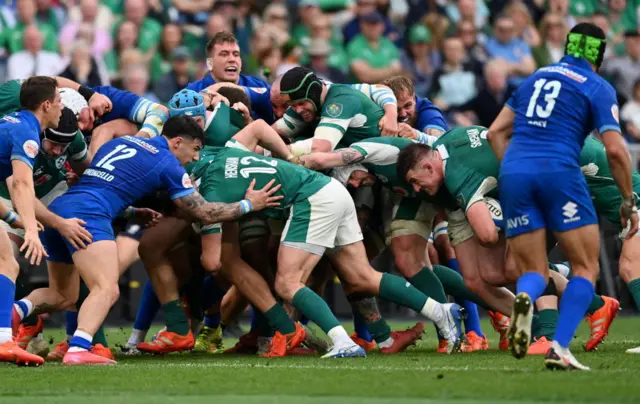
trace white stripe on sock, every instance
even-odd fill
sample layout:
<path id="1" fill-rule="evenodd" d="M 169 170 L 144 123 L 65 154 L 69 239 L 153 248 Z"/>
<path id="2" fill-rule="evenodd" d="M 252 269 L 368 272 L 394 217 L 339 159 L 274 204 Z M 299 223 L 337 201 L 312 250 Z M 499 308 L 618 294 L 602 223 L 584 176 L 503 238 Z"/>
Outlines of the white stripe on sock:
<path id="1" fill-rule="evenodd" d="M 19 301 L 23 303 L 27 306 L 28 310 L 27 313 L 25 313 L 23 318 L 28 316 L 33 313 L 34 307 L 33 303 L 29 300 L 25 298 L 24 298 Z"/>
<path id="2" fill-rule="evenodd" d="M 73 335 L 74 337 L 78 337 L 89 341 L 89 343 L 91 343 L 93 338 L 94 337 L 90 334 L 83 331 L 77 330 L 76 330 Z"/>

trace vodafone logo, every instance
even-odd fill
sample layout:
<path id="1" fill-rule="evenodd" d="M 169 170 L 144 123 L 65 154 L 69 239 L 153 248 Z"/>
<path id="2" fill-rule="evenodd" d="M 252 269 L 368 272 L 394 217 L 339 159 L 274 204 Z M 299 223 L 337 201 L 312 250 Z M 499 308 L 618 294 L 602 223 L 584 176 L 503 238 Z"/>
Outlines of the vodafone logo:
<path id="1" fill-rule="evenodd" d="M 38 153 L 39 149 L 39 146 L 37 142 L 33 140 L 27 140 L 23 145 L 23 149 L 26 155 L 31 158 L 35 158 Z"/>
<path id="2" fill-rule="evenodd" d="M 192 182 L 188 174 L 186 173 L 185 172 L 182 178 L 182 184 L 184 188 L 192 188 L 193 186 Z"/>

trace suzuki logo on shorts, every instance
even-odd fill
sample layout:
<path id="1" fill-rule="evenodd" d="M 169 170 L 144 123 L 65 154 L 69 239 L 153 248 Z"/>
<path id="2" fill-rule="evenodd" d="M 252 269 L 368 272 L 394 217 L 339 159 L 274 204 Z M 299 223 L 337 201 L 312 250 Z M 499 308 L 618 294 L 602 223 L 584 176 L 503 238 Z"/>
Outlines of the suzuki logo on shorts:
<path id="1" fill-rule="evenodd" d="M 578 213 L 578 208 L 577 210 L 578 205 L 573 202 L 569 201 L 563 207 L 563 216 L 565 216 L 564 223 L 568 223 L 580 220 L 580 216 L 576 216 Z"/>
<path id="2" fill-rule="evenodd" d="M 515 229 L 519 227 L 526 226 L 530 223 L 528 215 L 523 215 L 513 218 L 511 218 L 507 219 L 507 229 Z"/>

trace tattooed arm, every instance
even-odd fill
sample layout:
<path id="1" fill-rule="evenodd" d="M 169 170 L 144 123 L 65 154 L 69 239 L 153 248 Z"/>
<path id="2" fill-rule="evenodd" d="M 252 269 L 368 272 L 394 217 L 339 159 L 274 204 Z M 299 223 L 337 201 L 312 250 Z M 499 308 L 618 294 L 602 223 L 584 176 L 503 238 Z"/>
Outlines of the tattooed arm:
<path id="1" fill-rule="evenodd" d="M 360 151 L 353 148 L 344 148 L 346 149 L 341 149 L 331 152 L 318 152 L 305 155 L 300 157 L 300 161 L 304 167 L 315 170 L 320 170 L 344 166 L 361 162 L 365 157 Z"/>
<path id="2" fill-rule="evenodd" d="M 273 186 L 276 180 L 272 180 L 261 189 L 257 190 L 254 189 L 255 183 L 255 178 L 251 183 L 245 194 L 245 199 L 238 202 L 227 204 L 228 203 L 208 202 L 196 191 L 173 201 L 181 209 L 187 212 L 204 225 L 230 221 L 252 211 L 258 211 L 270 207 L 278 207 L 283 196 L 274 196 L 272 195 L 280 189 L 280 184 Z"/>

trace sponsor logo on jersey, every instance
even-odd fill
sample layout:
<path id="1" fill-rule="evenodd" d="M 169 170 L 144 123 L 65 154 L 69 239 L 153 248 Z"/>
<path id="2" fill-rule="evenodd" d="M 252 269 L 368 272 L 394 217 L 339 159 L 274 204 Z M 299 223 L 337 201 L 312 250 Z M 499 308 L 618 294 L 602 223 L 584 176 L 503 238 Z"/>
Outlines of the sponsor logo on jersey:
<path id="1" fill-rule="evenodd" d="M 8 115 L 3 118 L 3 119 L 8 122 L 13 123 L 20 123 L 21 121 L 17 118 L 14 116 Z"/>
<path id="2" fill-rule="evenodd" d="M 612 115 L 618 124 L 619 122 L 619 109 L 617 104 L 613 104 L 611 107 L 611 111 Z"/>
<path id="3" fill-rule="evenodd" d="M 184 188 L 193 188 L 193 185 L 191 180 L 188 174 L 186 173 L 184 173 L 182 179 L 182 184 Z"/>
<path id="4" fill-rule="evenodd" d="M 549 67 L 544 67 L 538 70 L 545 72 L 558 73 L 567 77 L 580 83 L 584 83 L 588 79 L 585 77 L 578 73 L 563 66 L 547 66 Z"/>
<path id="5" fill-rule="evenodd" d="M 262 94 L 266 93 L 267 89 L 268 88 L 262 87 L 249 87 L 250 90 L 258 94 Z"/>
<path id="6" fill-rule="evenodd" d="M 513 218 L 507 219 L 507 229 L 516 229 L 516 228 L 525 226 L 529 225 L 529 219 L 528 215 L 523 215 Z"/>
<path id="7" fill-rule="evenodd" d="M 65 154 L 55 160 L 55 165 L 58 169 L 62 168 L 67 160 L 67 155 Z"/>
<path id="8" fill-rule="evenodd" d="M 383 183 L 387 183 L 388 182 L 388 178 L 386 176 L 379 174 L 375 174 L 376 177 L 380 179 Z"/>
<path id="9" fill-rule="evenodd" d="M 156 147 L 146 142 L 140 138 L 131 136 L 126 136 L 122 138 L 130 142 L 134 143 L 140 146 L 144 149 L 152 153 L 153 154 L 157 154 L 159 151 Z"/>
<path id="10" fill-rule="evenodd" d="M 482 144 L 480 138 L 480 132 L 479 130 L 475 128 L 471 128 L 466 131 L 467 135 L 469 139 L 471 148 L 476 148 L 482 146 Z"/>
<path id="11" fill-rule="evenodd" d="M 227 158 L 225 162 L 225 178 L 237 178 L 238 174 L 238 170 L 239 158 L 232 157 L 234 158 Z"/>
<path id="12" fill-rule="evenodd" d="M 35 158 L 38 153 L 39 149 L 39 146 L 37 142 L 33 140 L 27 140 L 23 145 L 23 150 L 27 156 L 31 158 Z"/>
<path id="13" fill-rule="evenodd" d="M 569 201 L 563 206 L 562 211 L 563 209 L 562 215 L 566 217 L 567 218 L 563 220 L 564 223 L 568 223 L 577 221 L 581 219 L 578 215 L 578 208 L 577 210 L 578 205 L 573 202 Z"/>
<path id="14" fill-rule="evenodd" d="M 37 185 L 42 185 L 51 180 L 52 176 L 48 174 L 46 174 L 39 177 L 35 176 L 37 177 L 34 182 L 34 185 L 39 186 Z"/>
<path id="15" fill-rule="evenodd" d="M 331 103 L 325 109 L 328 116 L 336 118 L 342 113 L 343 109 L 343 105 L 338 103 Z"/>

